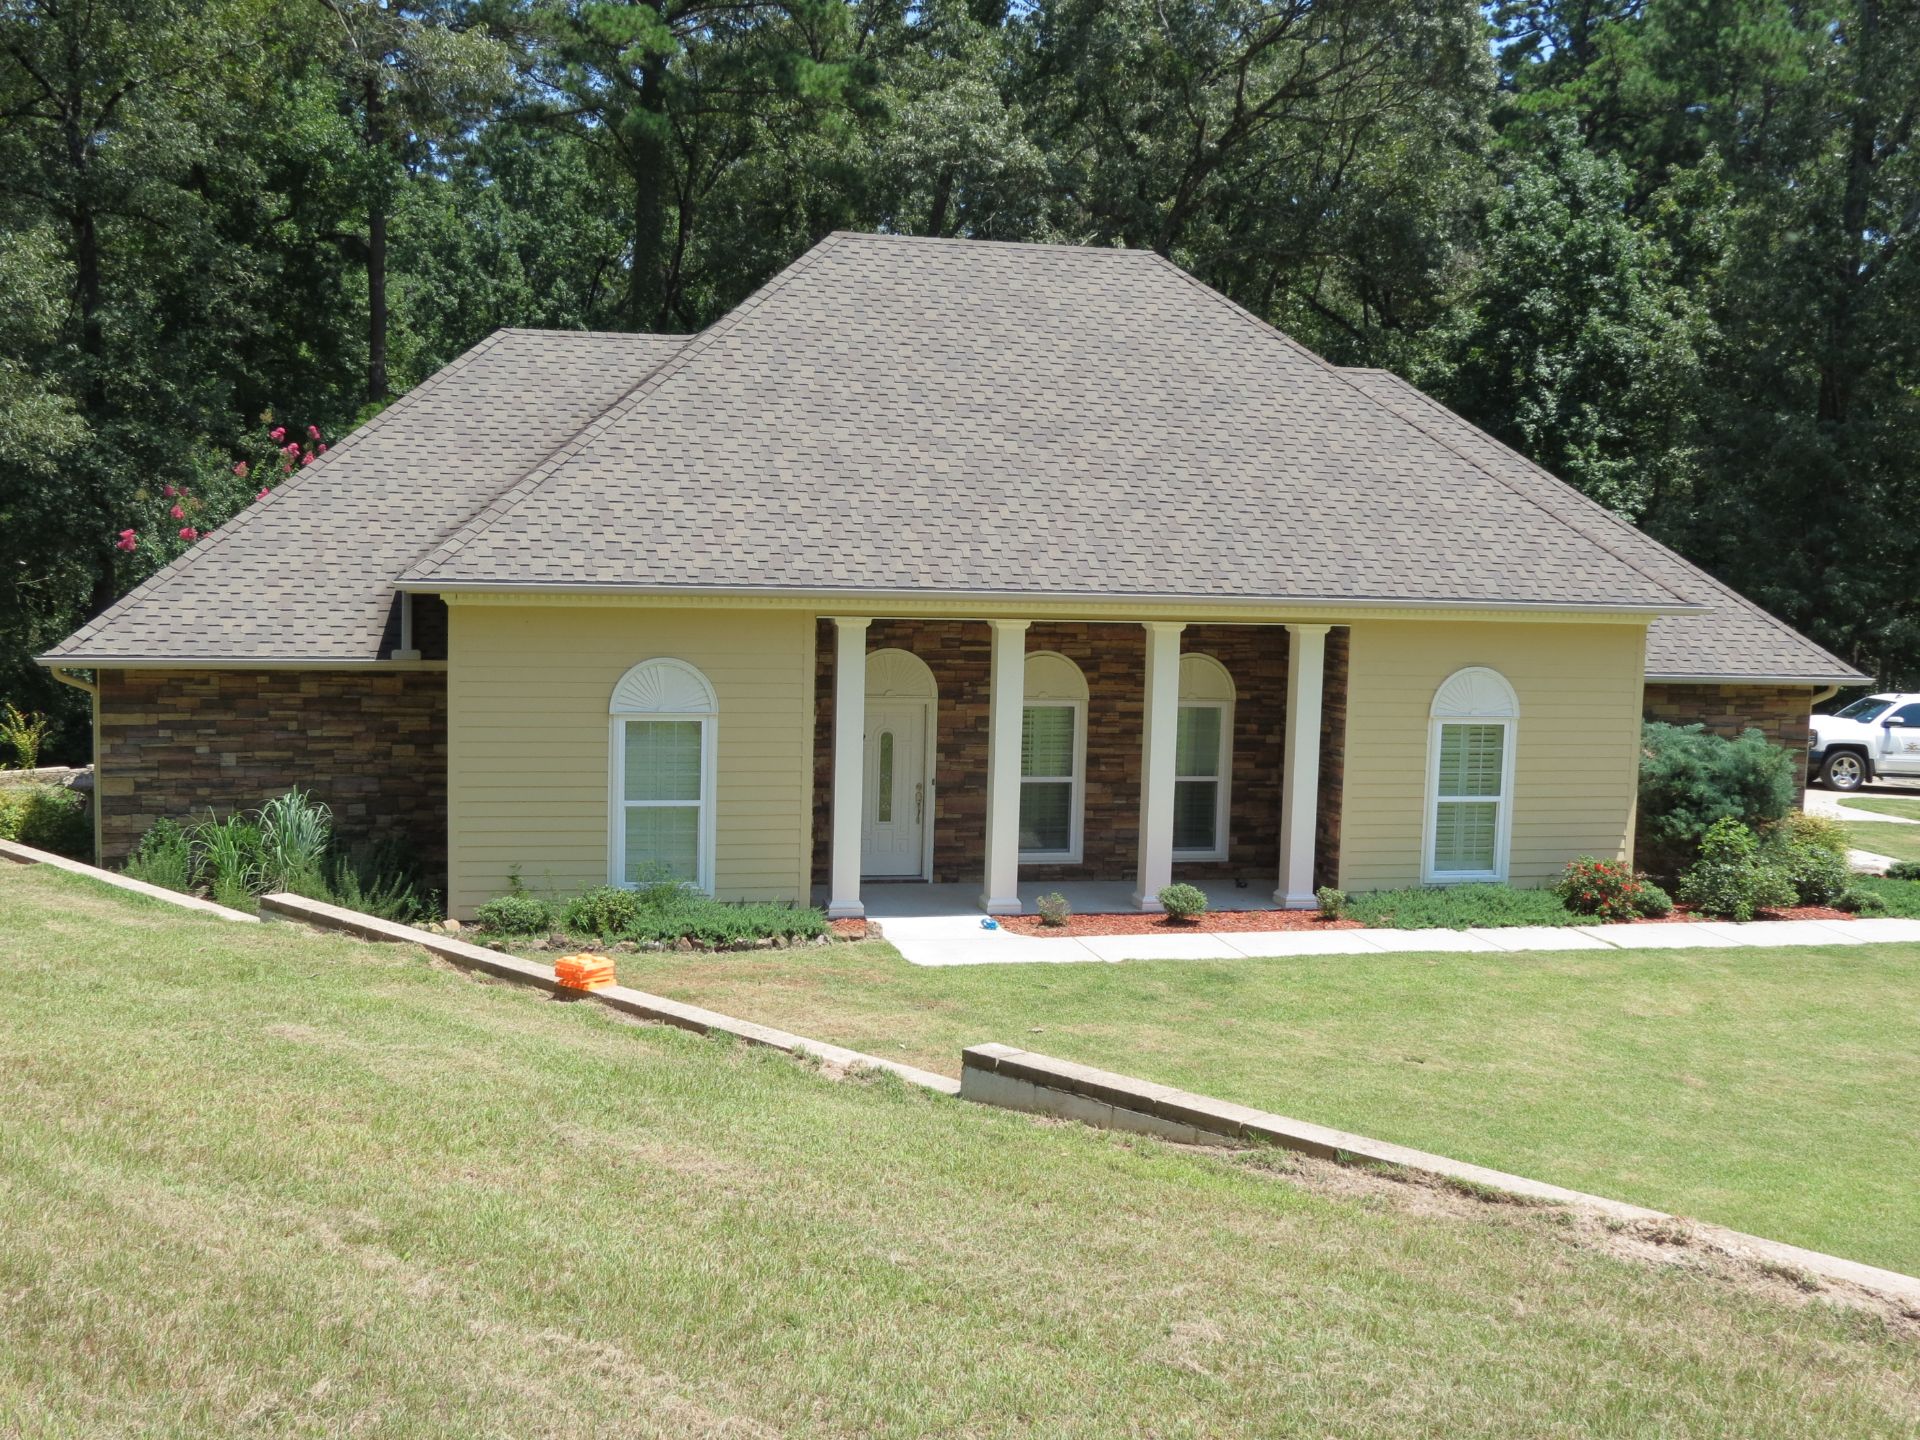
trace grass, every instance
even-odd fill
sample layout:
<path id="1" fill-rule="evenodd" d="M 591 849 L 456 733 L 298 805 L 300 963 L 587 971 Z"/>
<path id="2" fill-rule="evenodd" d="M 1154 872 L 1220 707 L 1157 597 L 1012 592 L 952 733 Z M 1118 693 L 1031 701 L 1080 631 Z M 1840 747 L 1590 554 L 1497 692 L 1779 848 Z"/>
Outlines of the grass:
<path id="1" fill-rule="evenodd" d="M 376 1435 L 895 1436 L 1915 1436 L 1914 1344 L 1871 1316 L 1772 1300 L 1684 1270 L 1620 1261 L 1574 1243 L 1554 1215 L 1499 1206 L 1433 1217 L 1394 1197 L 1317 1191 L 1264 1165 L 980 1109 L 879 1080 L 834 1084 L 794 1063 L 446 973 L 413 950 L 202 920 L 65 875 L 8 869 L 0 886 L 0 1432 L 24 1436 Z"/>
<path id="2" fill-rule="evenodd" d="M 1842 809 L 1876 813 L 1903 819 L 1920 821 L 1920 798 L 1847 797 L 1838 801 Z"/>
<path id="3" fill-rule="evenodd" d="M 1920 826 L 1910 827 L 1869 821 L 1843 823 L 1849 845 L 1857 849 L 1899 860 L 1920 861 Z"/>
<path id="4" fill-rule="evenodd" d="M 620 958 L 622 982 L 953 1074 L 962 1045 L 997 1040 L 1893 1268 L 1920 1274 L 1920 1207 L 1914 1206 L 1910 1178 L 1920 1171 L 1920 1044 L 1910 1017 L 1920 977 L 1920 946 L 1303 957 L 1251 961 L 927 968 L 908 966 L 887 946 L 871 943 L 803 953 Z"/>

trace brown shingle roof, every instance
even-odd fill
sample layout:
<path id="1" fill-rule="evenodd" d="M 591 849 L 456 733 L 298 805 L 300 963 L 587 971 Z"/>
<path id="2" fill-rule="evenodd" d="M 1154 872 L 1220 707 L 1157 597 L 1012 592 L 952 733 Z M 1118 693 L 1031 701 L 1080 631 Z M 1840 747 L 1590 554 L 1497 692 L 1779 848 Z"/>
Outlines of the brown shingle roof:
<path id="1" fill-rule="evenodd" d="M 572 444 L 406 573 L 422 587 L 511 585 L 872 592 L 1619 607 L 1684 606 L 1665 585 L 1528 494 L 1395 415 L 1350 378 L 1155 255 L 1136 251 L 840 235 L 824 242 L 678 354 Z"/>
<path id="2" fill-rule="evenodd" d="M 1397 376 L 1385 370 L 1349 370 L 1348 374 L 1401 416 L 1529 492 L 1570 522 L 1608 536 L 1611 547 L 1684 598 L 1712 608 L 1702 613 L 1656 617 L 1650 628 L 1646 654 L 1649 679 L 1708 679 L 1848 684 L 1871 680 L 1732 589 L 1575 490 Z"/>
<path id="3" fill-rule="evenodd" d="M 482 342 L 332 447 L 329 452 L 116 603 L 44 657 L 67 662 L 234 660 L 360 662 L 376 659 L 394 607 L 394 580 L 404 568 L 474 514 L 681 346 L 685 337 L 504 330 Z"/>

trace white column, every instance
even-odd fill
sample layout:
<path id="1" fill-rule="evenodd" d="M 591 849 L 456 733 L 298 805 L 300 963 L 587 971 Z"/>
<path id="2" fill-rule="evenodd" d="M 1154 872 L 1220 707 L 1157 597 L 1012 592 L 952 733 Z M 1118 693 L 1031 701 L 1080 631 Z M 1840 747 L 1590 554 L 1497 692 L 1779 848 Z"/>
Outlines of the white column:
<path id="1" fill-rule="evenodd" d="M 1017 888 L 1026 634 L 1030 621 L 989 620 L 992 629 L 989 704 L 989 734 L 984 881 L 980 904 L 988 914 L 1017 914 L 1022 911 Z"/>
<path id="2" fill-rule="evenodd" d="M 834 617 L 836 633 L 829 918 L 859 918 L 865 914 L 860 895 L 865 747 L 866 641 L 870 618 Z"/>
<path id="3" fill-rule="evenodd" d="M 1289 658 L 1280 842 L 1280 873 L 1274 901 L 1287 909 L 1315 909 L 1314 876 L 1319 783 L 1319 764 L 1325 643 L 1330 626 L 1289 624 Z"/>
<path id="4" fill-rule="evenodd" d="M 1143 741 L 1136 884 L 1132 899 L 1141 911 L 1160 912 L 1158 892 L 1172 881 L 1173 824 L 1179 691 L 1180 637 L 1185 625 L 1171 622 L 1145 622 L 1146 646 L 1143 715 Z"/>

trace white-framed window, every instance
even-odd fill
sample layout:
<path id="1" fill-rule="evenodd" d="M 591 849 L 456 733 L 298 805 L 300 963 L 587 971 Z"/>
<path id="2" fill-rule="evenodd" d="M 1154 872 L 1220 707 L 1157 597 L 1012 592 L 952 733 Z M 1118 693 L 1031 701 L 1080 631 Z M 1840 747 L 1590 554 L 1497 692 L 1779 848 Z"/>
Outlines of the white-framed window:
<path id="1" fill-rule="evenodd" d="M 1198 653 L 1182 655 L 1176 741 L 1173 855 L 1181 860 L 1225 860 L 1228 854 L 1234 689 L 1229 672 L 1215 658 Z"/>
<path id="2" fill-rule="evenodd" d="M 662 657 L 637 664 L 616 684 L 610 705 L 609 876 L 611 883 L 630 887 L 656 879 L 673 879 L 711 893 L 714 884 L 715 776 L 717 705 L 712 687 L 698 669 L 682 661 Z"/>
<path id="3" fill-rule="evenodd" d="M 1430 713 L 1423 872 L 1427 884 L 1506 880 L 1509 867 L 1516 732 L 1519 712 L 1516 694 L 1503 676 L 1487 667 L 1470 667 L 1454 673 L 1437 689 Z"/>
<path id="4" fill-rule="evenodd" d="M 1036 863 L 1080 863 L 1083 851 L 1084 776 L 1088 688 L 1078 665 L 1058 652 L 1035 652 L 1026 657 L 1021 753 L 1021 786 L 1019 828 L 1019 860 Z"/>

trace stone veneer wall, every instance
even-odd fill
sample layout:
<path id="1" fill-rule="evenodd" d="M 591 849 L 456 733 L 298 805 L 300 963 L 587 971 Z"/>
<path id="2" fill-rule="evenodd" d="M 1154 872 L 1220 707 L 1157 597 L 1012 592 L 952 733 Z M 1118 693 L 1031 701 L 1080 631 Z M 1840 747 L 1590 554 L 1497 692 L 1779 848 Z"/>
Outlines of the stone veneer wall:
<path id="1" fill-rule="evenodd" d="M 441 671 L 267 671 L 109 670 L 100 672 L 99 750 L 96 775 L 103 861 L 119 864 L 155 820 L 250 809 L 296 785 L 332 807 L 337 833 L 346 841 L 394 836 L 410 840 L 428 867 L 431 884 L 444 893 L 447 819 L 446 678 Z"/>
<path id="2" fill-rule="evenodd" d="M 1643 712 L 1646 719 L 1682 725 L 1700 723 L 1711 733 L 1734 739 L 1747 728 L 1759 729 L 1770 740 L 1791 750 L 1797 756 L 1800 783 L 1805 784 L 1812 687 L 1723 684 L 1665 683 L 1649 681 L 1644 689 Z"/>
<path id="3" fill-rule="evenodd" d="M 1132 878 L 1136 862 L 1145 648 L 1145 633 L 1138 624 L 1035 623 L 1027 632 L 1027 651 L 1058 651 L 1078 663 L 1089 686 L 1082 864 L 1022 865 L 1020 874 L 1026 881 Z M 934 879 L 942 882 L 981 879 L 985 829 L 990 630 L 984 622 L 876 620 L 868 632 L 868 649 L 907 649 L 929 664 L 937 684 L 934 839 Z M 1228 861 L 1176 864 L 1176 877 L 1202 881 L 1241 877 L 1261 884 L 1278 872 L 1278 823 L 1285 727 L 1288 633 L 1279 626 L 1191 625 L 1182 633 L 1182 652 L 1210 654 L 1226 667 L 1236 686 Z M 1338 627 L 1329 634 L 1323 705 L 1321 787 L 1315 883 L 1332 884 L 1337 871 L 1346 708 L 1347 630 Z M 814 882 L 827 880 L 831 830 L 834 635 L 831 621 L 822 621 L 817 648 L 814 851 Z M 1221 893 L 1215 903 L 1228 907 L 1232 897 Z"/>

